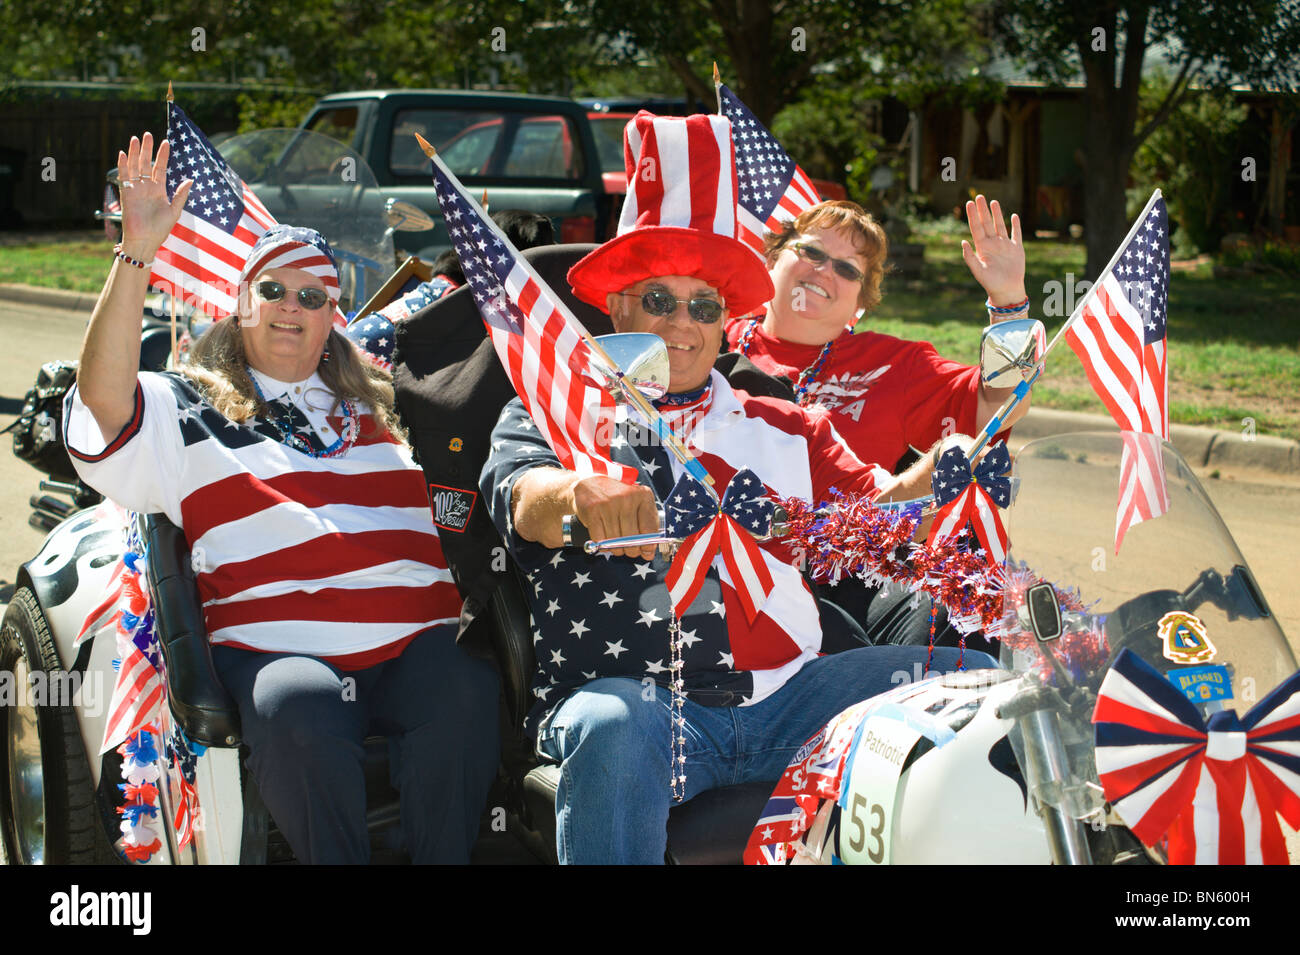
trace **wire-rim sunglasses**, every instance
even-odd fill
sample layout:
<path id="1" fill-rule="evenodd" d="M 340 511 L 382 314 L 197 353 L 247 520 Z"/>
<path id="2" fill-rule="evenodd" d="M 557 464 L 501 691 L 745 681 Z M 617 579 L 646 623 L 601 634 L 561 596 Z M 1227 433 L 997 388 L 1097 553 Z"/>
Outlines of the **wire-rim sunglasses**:
<path id="1" fill-rule="evenodd" d="M 645 312 L 654 317 L 671 317 L 677 310 L 679 305 L 686 304 L 688 314 L 692 320 L 702 324 L 713 324 L 720 320 L 726 306 L 713 298 L 693 298 L 689 300 L 683 300 L 662 289 L 650 289 L 641 293 L 627 292 L 617 293 L 623 296 L 638 297 Z"/>
<path id="2" fill-rule="evenodd" d="M 289 289 L 280 282 L 267 280 L 257 283 L 256 288 L 259 296 L 265 301 L 271 303 L 280 301 L 287 292 L 296 292 L 297 302 L 304 309 L 314 311 L 323 308 L 329 301 L 328 294 L 322 289 L 314 287 L 308 287 L 297 289 Z"/>
<path id="3" fill-rule="evenodd" d="M 816 268 L 830 262 L 835 273 L 840 277 L 854 283 L 862 282 L 865 274 L 852 263 L 846 260 L 832 257 L 824 250 L 816 246 L 802 242 L 793 242 L 790 246 L 798 256 Z"/>

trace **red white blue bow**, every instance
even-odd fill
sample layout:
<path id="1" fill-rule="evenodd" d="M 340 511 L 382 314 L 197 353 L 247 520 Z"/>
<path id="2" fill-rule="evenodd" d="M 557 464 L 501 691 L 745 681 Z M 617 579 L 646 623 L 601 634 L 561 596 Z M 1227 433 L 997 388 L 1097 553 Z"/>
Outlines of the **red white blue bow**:
<path id="1" fill-rule="evenodd" d="M 1132 831 L 1146 846 L 1153 846 L 1168 834 L 1168 858 L 1172 864 L 1288 864 L 1287 849 L 1277 818 L 1279 813 L 1292 828 L 1300 828 L 1300 671 L 1290 676 L 1241 718 L 1233 711 L 1216 711 L 1205 724 L 1197 708 L 1162 675 L 1130 650 L 1122 650 L 1101 685 L 1094 715 L 1097 771 L 1107 800 Z"/>
<path id="2" fill-rule="evenodd" d="M 754 621 L 773 589 L 773 579 L 754 537 L 769 532 L 774 509 L 763 482 L 749 469 L 741 469 L 730 480 L 719 505 L 705 488 L 689 474 L 683 474 L 665 502 L 667 534 L 684 538 L 669 569 L 666 580 L 674 613 L 680 618 L 698 594 L 714 557 L 721 550 L 725 565 L 750 623 Z"/>
<path id="3" fill-rule="evenodd" d="M 928 541 L 933 542 L 942 541 L 971 523 L 990 564 L 1000 564 L 1005 560 L 1008 538 L 996 509 L 1010 504 L 1010 480 L 1004 475 L 1010 466 L 1010 458 L 1004 443 L 993 445 L 974 469 L 960 447 L 949 448 L 940 458 L 932 475 L 932 488 L 937 500 L 942 506 L 937 514 Z"/>

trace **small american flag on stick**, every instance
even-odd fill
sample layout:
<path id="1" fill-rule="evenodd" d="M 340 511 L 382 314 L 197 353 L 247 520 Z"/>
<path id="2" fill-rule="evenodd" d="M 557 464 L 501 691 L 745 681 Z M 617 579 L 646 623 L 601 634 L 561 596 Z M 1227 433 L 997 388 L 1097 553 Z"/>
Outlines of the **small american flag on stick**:
<path id="1" fill-rule="evenodd" d="M 1066 325 L 1065 336 L 1080 360 L 1093 387 L 1124 434 L 1115 541 L 1116 553 L 1129 527 L 1167 512 L 1169 504 L 1159 439 L 1168 439 L 1167 384 L 1167 296 L 1169 280 L 1168 213 L 1158 189 L 1107 267 Z"/>
<path id="2" fill-rule="evenodd" d="M 452 242 L 500 361 L 528 412 L 565 469 L 581 474 L 604 475 L 630 484 L 637 481 L 637 470 L 611 461 L 601 423 L 614 421 L 615 401 L 606 386 L 606 370 L 597 364 L 585 329 L 482 210 L 463 190 L 437 154 L 421 139 L 421 146 L 431 155 L 435 187 Z"/>
<path id="3" fill-rule="evenodd" d="M 780 231 L 782 224 L 792 220 L 805 210 L 821 202 L 819 193 L 807 175 L 788 155 L 768 130 L 720 80 L 715 67 L 715 82 L 720 113 L 730 119 L 733 127 L 739 192 L 737 214 L 739 228 L 737 237 L 763 256 L 763 237 L 767 231 Z"/>
<path id="4" fill-rule="evenodd" d="M 167 102 L 168 138 L 171 148 L 166 175 L 167 196 L 171 200 L 185 178 L 194 181 L 184 212 L 156 255 L 149 282 L 156 287 L 177 290 L 183 299 L 218 320 L 236 311 L 241 270 L 256 240 L 277 222 L 212 144 L 176 103 Z"/>

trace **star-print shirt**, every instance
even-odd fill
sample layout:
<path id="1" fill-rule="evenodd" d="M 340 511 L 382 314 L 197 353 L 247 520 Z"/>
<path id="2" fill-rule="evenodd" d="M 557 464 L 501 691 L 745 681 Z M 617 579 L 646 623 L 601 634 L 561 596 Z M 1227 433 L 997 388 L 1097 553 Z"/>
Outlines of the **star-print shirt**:
<path id="1" fill-rule="evenodd" d="M 527 723 L 529 730 L 571 690 L 590 680 L 606 677 L 648 678 L 668 687 L 670 602 L 664 580 L 670 563 L 660 555 L 653 562 L 546 548 L 515 534 L 509 504 L 515 481 L 534 467 L 560 467 L 517 398 L 506 406 L 492 436 L 492 449 L 479 484 L 495 523 L 527 581 L 533 619 L 533 640 L 538 669 L 532 687 L 537 700 Z M 822 635 L 817 606 L 787 546 L 775 540 L 759 545 L 776 586 L 752 626 L 747 620 L 721 556 L 715 558 L 701 590 L 681 620 L 685 686 L 688 697 L 708 706 L 748 705 L 768 697 L 820 651 Z M 858 460 L 824 415 L 814 415 L 786 401 L 735 392 L 715 370 L 708 410 L 689 436 L 690 447 L 721 489 L 741 467 L 753 470 L 773 494 L 825 501 L 832 486 L 848 493 L 871 493 L 887 473 Z M 682 471 L 681 463 L 657 442 L 637 415 L 621 406 L 610 447 L 614 460 L 640 468 L 641 479 L 662 503 Z"/>
<path id="2" fill-rule="evenodd" d="M 834 425 L 861 459 L 877 462 L 892 470 L 910 446 L 924 452 L 947 433 L 975 434 L 979 387 L 978 369 L 941 357 L 930 343 L 910 341 L 867 331 L 839 337 L 815 382 L 808 389 L 807 407 L 828 411 Z M 823 346 L 793 344 L 768 335 L 759 323 L 750 338 L 749 359 L 767 373 L 797 380 L 802 371 L 816 362 Z M 729 322 L 726 331 L 728 348 L 735 351 L 749 321 L 746 317 Z"/>
<path id="3" fill-rule="evenodd" d="M 344 455 L 316 458 L 283 444 L 276 426 L 258 419 L 239 425 L 222 416 L 179 374 L 139 374 L 134 413 L 120 434 L 106 438 L 74 388 L 65 403 L 67 446 L 80 476 L 90 485 L 131 511 L 165 514 L 186 532 L 211 642 L 260 651 L 302 653 L 325 658 L 345 669 L 361 669 L 397 656 L 411 639 L 433 625 L 447 625 L 450 639 L 462 604 L 450 575 L 432 519 L 425 480 L 408 452 L 360 406 L 360 436 Z M 284 397 L 283 414 L 292 418 L 295 431 L 312 432 L 311 443 L 324 447 L 336 441 L 344 422 L 329 415 L 333 397 L 318 378 L 287 384 L 257 374 L 258 384 L 269 401 Z"/>

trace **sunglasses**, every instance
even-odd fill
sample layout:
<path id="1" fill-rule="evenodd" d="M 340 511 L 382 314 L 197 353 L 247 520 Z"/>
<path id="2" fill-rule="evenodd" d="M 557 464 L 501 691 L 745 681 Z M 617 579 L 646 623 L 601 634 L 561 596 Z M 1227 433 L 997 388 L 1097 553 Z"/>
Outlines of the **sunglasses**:
<path id="1" fill-rule="evenodd" d="M 287 289 L 282 283 L 274 281 L 264 281 L 257 283 L 256 288 L 260 297 L 266 302 L 271 303 L 280 301 L 288 291 L 296 291 L 297 299 L 300 306 L 307 310 L 313 311 L 324 307 L 330 299 L 324 289 L 309 287 L 293 290 Z"/>
<path id="2" fill-rule="evenodd" d="M 797 255 L 816 268 L 830 262 L 835 273 L 842 278 L 855 283 L 862 281 L 864 274 L 854 264 L 846 260 L 831 257 L 827 252 L 817 246 L 795 241 L 791 246 Z"/>
<path id="3" fill-rule="evenodd" d="M 692 320 L 702 324 L 712 324 L 718 322 L 725 310 L 725 306 L 714 298 L 693 298 L 688 301 L 679 299 L 672 294 L 662 289 L 651 289 L 642 293 L 620 292 L 624 296 L 639 297 L 642 307 L 647 314 L 657 317 L 671 317 L 677 310 L 679 305 L 686 304 L 688 314 Z"/>

